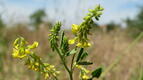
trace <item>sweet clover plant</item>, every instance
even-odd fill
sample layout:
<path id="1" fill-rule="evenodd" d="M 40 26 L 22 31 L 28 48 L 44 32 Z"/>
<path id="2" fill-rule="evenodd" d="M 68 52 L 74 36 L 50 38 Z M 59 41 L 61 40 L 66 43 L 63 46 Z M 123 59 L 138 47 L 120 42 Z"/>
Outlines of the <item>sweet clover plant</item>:
<path id="1" fill-rule="evenodd" d="M 91 80 L 94 78 L 99 78 L 102 72 L 102 68 L 98 68 L 92 71 L 86 69 L 86 66 L 94 64 L 92 62 L 88 61 L 86 61 L 86 57 L 88 56 L 88 53 L 85 48 L 92 46 L 91 42 L 90 44 L 90 39 L 87 37 L 91 34 L 90 31 L 92 27 L 90 25 L 94 23 L 93 19 L 99 20 L 99 18 L 102 14 L 103 8 L 99 5 L 97 5 L 95 9 L 89 9 L 89 13 L 83 19 L 84 21 L 80 24 L 79 25 L 75 24 L 72 25 L 72 32 L 75 37 L 73 39 L 69 39 L 65 34 L 65 33 L 61 28 L 62 25 L 61 22 L 57 22 L 52 28 L 50 31 L 51 32 L 49 35 L 49 41 L 52 51 L 56 52 L 60 58 L 63 65 L 69 76 L 69 80 L 74 80 L 74 76 L 73 75 L 76 69 L 80 71 L 79 77 L 79 80 Z M 43 62 L 41 58 L 35 54 L 37 53 L 32 50 L 38 47 L 38 42 L 34 42 L 34 43 L 30 45 L 23 37 L 18 37 L 14 42 L 13 47 L 13 51 L 12 56 L 15 58 L 20 59 L 25 62 L 25 65 L 30 69 L 38 72 L 46 78 L 44 79 L 51 80 L 59 80 L 58 77 L 62 71 L 55 69 L 57 68 L 53 65 Z M 70 50 L 70 45 L 71 45 L 75 46 L 71 49 Z M 66 59 L 70 57 L 71 57 L 71 61 Z M 71 64 L 69 66 L 67 63 L 67 62 Z"/>

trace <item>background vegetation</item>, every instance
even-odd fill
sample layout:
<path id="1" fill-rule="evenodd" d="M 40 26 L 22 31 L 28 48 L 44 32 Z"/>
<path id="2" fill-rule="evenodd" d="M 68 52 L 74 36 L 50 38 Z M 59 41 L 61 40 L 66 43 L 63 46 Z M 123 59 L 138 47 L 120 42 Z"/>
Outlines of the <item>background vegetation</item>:
<path id="1" fill-rule="evenodd" d="M 129 50 L 127 50 L 128 47 L 136 38 L 143 30 L 143 8 L 141 7 L 139 12 L 134 19 L 129 19 L 129 18 L 125 20 L 126 26 L 126 28 L 122 28 L 122 26 L 113 22 L 103 26 L 104 25 L 93 24 L 92 34 L 90 37 L 92 41 L 93 46 L 91 48 L 87 48 L 90 54 L 88 58 L 90 60 L 96 62 L 93 65 L 88 67 L 88 69 L 93 69 L 97 66 L 103 66 L 105 70 L 110 65 L 116 61 L 117 57 L 123 54 L 124 54 L 116 66 L 110 70 L 103 80 L 143 80 L 143 40 L 141 39 Z M 39 43 L 39 47 L 35 50 L 39 53 L 38 55 L 43 58 L 43 60 L 47 61 L 52 64 L 56 65 L 58 68 L 62 69 L 60 61 L 59 63 L 59 58 L 53 53 L 52 52 L 49 46 L 50 46 L 48 42 L 48 37 L 49 31 L 54 22 L 50 21 L 44 21 L 44 17 L 46 16 L 44 9 L 42 9 L 34 12 L 29 18 L 31 19 L 30 22 L 32 24 L 16 23 L 18 24 L 10 25 L 6 24 L 1 16 L 2 14 L 0 16 L 0 80 L 43 80 L 43 78 L 36 73 L 32 71 L 27 69 L 23 64 L 16 60 L 11 57 L 12 45 L 13 41 L 19 36 L 23 36 L 27 41 L 33 43 L 31 42 L 38 41 Z M 67 75 L 64 73 L 60 74 L 61 80 L 67 80 L 66 76 L 63 77 L 62 75 Z M 72 38 L 71 33 L 68 29 L 66 31 L 68 36 Z M 30 28 L 31 24 L 33 26 L 33 29 Z M 74 78 L 78 77 L 75 73 Z"/>

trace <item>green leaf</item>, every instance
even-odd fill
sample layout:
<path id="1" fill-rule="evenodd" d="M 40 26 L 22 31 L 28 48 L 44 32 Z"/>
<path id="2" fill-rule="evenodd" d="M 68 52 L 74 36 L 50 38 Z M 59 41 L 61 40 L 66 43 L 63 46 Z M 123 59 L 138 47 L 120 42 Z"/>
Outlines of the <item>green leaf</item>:
<path id="1" fill-rule="evenodd" d="M 62 31 L 61 39 L 60 46 L 61 48 L 63 44 L 63 40 L 65 33 L 64 35 L 64 31 Z"/>
<path id="2" fill-rule="evenodd" d="M 84 62 L 79 62 L 76 64 L 81 65 L 89 65 L 94 64 L 92 62 L 82 61 Z"/>
<path id="3" fill-rule="evenodd" d="M 85 51 L 81 56 L 81 60 L 85 59 L 88 55 L 87 51 L 86 53 Z"/>
<path id="4" fill-rule="evenodd" d="M 82 53 L 83 55 L 84 48 L 80 48 L 80 50 L 78 54 L 76 62 L 80 62 L 79 61 L 81 58 Z"/>
<path id="5" fill-rule="evenodd" d="M 72 50 L 65 55 L 68 56 L 69 56 L 76 53 L 77 52 L 76 48 Z"/>
<path id="6" fill-rule="evenodd" d="M 100 67 L 98 68 L 91 73 L 92 77 L 95 78 L 93 77 L 99 78 L 102 72 L 102 68 Z"/>

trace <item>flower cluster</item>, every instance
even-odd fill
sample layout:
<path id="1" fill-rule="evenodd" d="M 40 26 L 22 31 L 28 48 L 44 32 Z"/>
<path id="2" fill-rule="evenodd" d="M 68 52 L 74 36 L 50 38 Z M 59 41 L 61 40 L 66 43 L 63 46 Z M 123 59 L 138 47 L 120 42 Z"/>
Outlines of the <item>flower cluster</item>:
<path id="1" fill-rule="evenodd" d="M 92 10 L 91 8 L 89 11 L 89 12 L 85 18 L 84 16 L 84 21 L 79 25 L 73 24 L 72 26 L 72 30 L 73 34 L 77 37 L 73 38 L 75 39 L 69 40 L 69 44 L 74 44 L 76 41 L 77 44 L 75 45 L 82 48 L 91 46 L 91 43 L 89 43 L 88 36 L 90 33 L 89 32 L 91 28 L 91 24 L 95 23 L 94 22 L 92 19 L 94 16 L 97 21 L 102 13 L 103 9 L 99 4 L 95 9 Z"/>
<path id="2" fill-rule="evenodd" d="M 92 78 L 88 75 L 88 74 L 91 72 L 82 66 L 80 65 L 76 65 L 74 66 L 80 70 L 80 76 L 81 80 L 88 80 Z"/>
<path id="3" fill-rule="evenodd" d="M 28 45 L 27 47 L 27 42 L 23 39 L 25 38 L 19 37 L 21 38 L 18 38 L 15 40 L 13 46 L 14 44 L 13 52 L 12 56 L 15 58 L 23 58 L 27 56 L 28 54 L 32 54 L 33 52 L 30 50 L 36 48 L 38 46 L 38 42 L 34 42 L 32 45 Z"/>
<path id="4" fill-rule="evenodd" d="M 28 45 L 28 42 L 23 39 L 25 38 L 19 37 L 21 38 L 17 38 L 14 42 L 14 46 L 12 56 L 15 58 L 19 58 L 24 60 L 25 62 L 25 66 L 26 64 L 28 68 L 33 70 L 39 72 L 44 75 L 45 79 L 56 78 L 56 77 L 59 73 L 59 71 L 56 71 L 55 67 L 54 66 L 47 63 L 43 63 L 39 56 L 38 56 L 30 49 L 33 49 L 37 47 L 38 47 L 38 42 L 34 42 L 32 45 Z"/>
<path id="5" fill-rule="evenodd" d="M 56 78 L 56 77 L 59 73 L 59 71 L 56 71 L 55 67 L 54 66 L 47 63 L 43 63 L 40 58 L 41 57 L 39 57 L 34 54 L 30 56 L 33 58 L 27 60 L 25 64 L 26 66 L 27 64 L 28 68 L 33 70 L 39 72 L 44 75 L 45 79 L 49 79 L 53 77 Z"/>

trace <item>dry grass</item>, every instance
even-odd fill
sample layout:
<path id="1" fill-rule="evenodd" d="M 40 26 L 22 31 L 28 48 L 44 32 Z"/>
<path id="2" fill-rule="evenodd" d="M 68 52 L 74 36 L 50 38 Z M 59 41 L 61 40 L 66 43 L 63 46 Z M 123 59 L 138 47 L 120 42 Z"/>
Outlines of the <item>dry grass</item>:
<path id="1" fill-rule="evenodd" d="M 6 30 L 4 35 L 6 36 L 5 39 L 9 42 L 7 46 L 7 50 L 4 56 L 3 57 L 3 65 L 4 67 L 2 72 L 0 72 L 0 80 L 38 80 L 35 75 L 37 74 L 30 70 L 30 72 L 23 64 L 21 60 L 21 62 L 18 60 L 14 59 L 11 57 L 12 45 L 13 40 L 19 35 L 24 37 L 25 38 L 31 43 L 34 41 L 38 41 L 40 44 L 37 50 L 35 50 L 39 53 L 37 54 L 42 57 L 44 61 L 54 64 L 59 68 L 63 70 L 63 69 L 60 62 L 59 63 L 59 59 L 50 49 L 48 41 L 48 28 L 41 28 L 37 31 L 36 32 L 32 31 L 30 31 L 24 27 L 20 27 L 18 28 L 10 28 Z M 113 32 L 106 34 L 108 33 L 99 33 L 95 35 L 94 34 L 90 37 L 93 44 L 93 46 L 92 47 L 88 49 L 89 53 L 89 55 L 88 59 L 89 59 L 95 63 L 94 65 L 89 67 L 89 69 L 93 69 L 96 67 L 101 66 L 101 65 L 105 67 L 105 69 L 111 64 L 113 63 L 115 59 L 125 51 L 128 46 L 132 41 L 132 40 L 127 37 L 125 32 L 117 31 L 113 31 Z M 123 56 L 123 57 L 118 65 L 114 68 L 106 75 L 105 80 L 130 80 L 133 73 L 136 73 L 135 70 L 138 67 L 143 65 L 143 61 L 142 63 L 143 57 L 143 43 L 140 41 L 134 48 L 127 52 L 127 54 Z M 67 80 L 66 76 L 61 76 L 61 79 L 59 80 Z M 71 34 L 69 32 L 67 35 L 71 36 Z M 65 72 L 62 74 L 65 75 Z M 77 76 L 74 77 L 77 78 Z M 74 79 L 77 80 L 79 79 Z"/>

